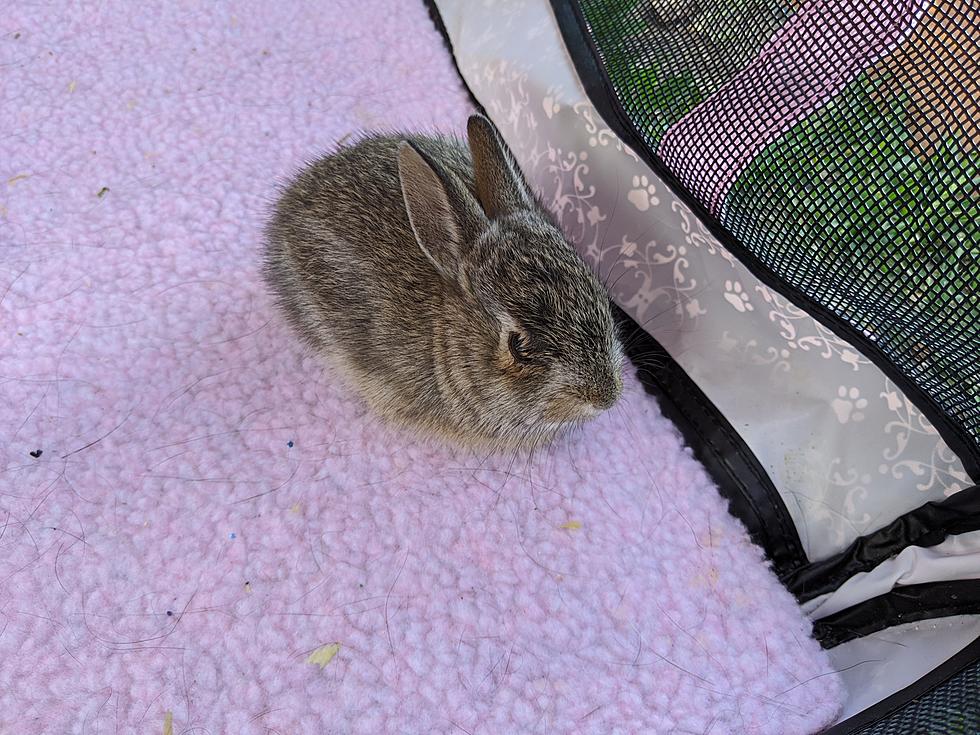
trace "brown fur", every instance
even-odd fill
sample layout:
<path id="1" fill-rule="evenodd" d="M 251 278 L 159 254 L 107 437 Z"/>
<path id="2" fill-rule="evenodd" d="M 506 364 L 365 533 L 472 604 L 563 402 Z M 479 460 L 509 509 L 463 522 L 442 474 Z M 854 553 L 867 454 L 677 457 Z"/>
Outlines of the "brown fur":
<path id="1" fill-rule="evenodd" d="M 301 172 L 283 192 L 268 227 L 264 275 L 291 325 L 305 342 L 337 365 L 374 409 L 385 418 L 443 439 L 484 448 L 533 448 L 553 438 L 558 432 L 611 406 L 621 394 L 621 355 L 607 298 L 596 277 L 577 256 L 532 194 L 492 124 L 480 115 L 469 120 L 468 137 L 474 155 L 455 139 L 421 136 L 372 136 L 319 160 Z M 511 330 L 521 334 L 523 359 L 516 361 L 507 343 Z"/>

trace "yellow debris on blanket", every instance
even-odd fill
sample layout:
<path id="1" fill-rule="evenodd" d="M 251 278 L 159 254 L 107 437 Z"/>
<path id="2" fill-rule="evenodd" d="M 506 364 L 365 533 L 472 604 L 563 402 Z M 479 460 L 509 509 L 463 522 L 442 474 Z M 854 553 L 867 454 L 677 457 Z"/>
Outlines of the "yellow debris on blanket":
<path id="1" fill-rule="evenodd" d="M 22 173 L 9 178 L 7 181 L 8 186 L 12 186 L 18 182 L 25 179 L 30 178 L 30 174 L 26 173 Z"/>
<path id="2" fill-rule="evenodd" d="M 69 94 L 74 92 L 76 88 L 76 82 L 77 81 L 73 80 L 69 83 L 68 88 L 68 90 Z"/>
<path id="3" fill-rule="evenodd" d="M 173 715 L 171 711 L 166 711 L 164 718 L 163 735 L 173 735 Z"/>
<path id="4" fill-rule="evenodd" d="M 716 588 L 720 577 L 718 569 L 714 567 L 710 567 L 706 572 L 698 575 L 692 580 L 692 584 L 697 587 L 707 586 L 711 588 Z"/>
<path id="5" fill-rule="evenodd" d="M 571 530 L 577 530 L 582 528 L 582 522 L 575 520 L 570 520 L 560 526 L 562 529 Z"/>
<path id="6" fill-rule="evenodd" d="M 320 647 L 313 651 L 307 659 L 305 663 L 319 665 L 322 670 L 329 664 L 339 651 L 341 647 L 339 643 L 332 643 Z"/>

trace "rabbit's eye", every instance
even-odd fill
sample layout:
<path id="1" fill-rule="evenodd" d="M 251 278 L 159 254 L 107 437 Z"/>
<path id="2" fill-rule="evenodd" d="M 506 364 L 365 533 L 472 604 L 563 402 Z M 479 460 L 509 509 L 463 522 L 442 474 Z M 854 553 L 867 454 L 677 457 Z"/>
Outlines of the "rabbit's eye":
<path id="1" fill-rule="evenodd" d="M 527 351 L 528 347 L 526 337 L 518 331 L 511 331 L 508 337 L 508 347 L 515 361 L 523 363 L 528 362 L 529 356 Z"/>

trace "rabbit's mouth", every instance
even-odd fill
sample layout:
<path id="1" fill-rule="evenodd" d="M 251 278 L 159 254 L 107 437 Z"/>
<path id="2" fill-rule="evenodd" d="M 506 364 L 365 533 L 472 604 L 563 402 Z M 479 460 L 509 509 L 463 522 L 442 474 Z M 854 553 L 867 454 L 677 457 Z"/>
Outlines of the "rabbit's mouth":
<path id="1" fill-rule="evenodd" d="M 543 417 L 545 425 L 551 430 L 557 431 L 574 424 L 579 424 L 591 421 L 606 410 L 590 402 L 570 398 L 558 401 L 545 411 Z"/>

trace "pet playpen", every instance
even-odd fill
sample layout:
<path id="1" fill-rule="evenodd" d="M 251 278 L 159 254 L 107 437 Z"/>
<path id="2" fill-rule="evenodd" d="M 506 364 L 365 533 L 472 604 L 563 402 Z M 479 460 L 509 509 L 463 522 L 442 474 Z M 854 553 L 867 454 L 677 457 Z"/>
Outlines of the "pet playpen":
<path id="1" fill-rule="evenodd" d="M 437 0 L 429 6 L 476 101 L 497 124 L 525 172 L 586 259 L 598 269 L 621 313 L 629 353 L 645 384 L 682 431 L 787 588 L 796 595 L 849 687 L 849 700 L 833 733 L 980 732 L 980 439 L 980 57 L 980 11 L 968 0 L 518 0 L 486 3 Z"/>

